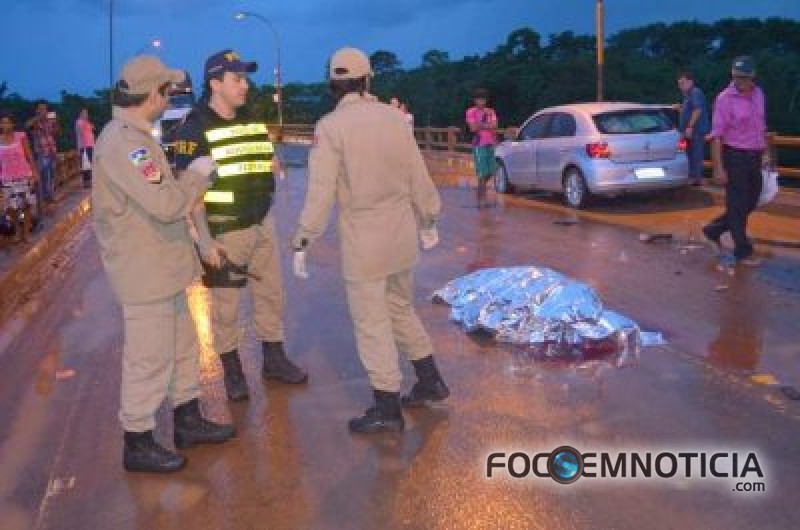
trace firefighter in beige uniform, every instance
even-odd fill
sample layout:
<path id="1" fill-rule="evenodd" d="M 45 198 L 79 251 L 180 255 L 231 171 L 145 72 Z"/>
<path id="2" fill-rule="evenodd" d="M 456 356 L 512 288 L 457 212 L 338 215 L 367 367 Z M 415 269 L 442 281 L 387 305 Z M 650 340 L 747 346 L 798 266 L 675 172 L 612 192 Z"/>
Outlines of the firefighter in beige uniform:
<path id="1" fill-rule="evenodd" d="M 201 159 L 180 181 L 174 178 L 163 152 L 150 133 L 153 124 L 167 108 L 169 86 L 184 79 L 181 71 L 169 70 L 155 57 L 139 56 L 127 63 L 115 87 L 113 119 L 104 129 L 96 144 L 92 199 L 96 233 L 103 263 L 113 290 L 123 309 L 125 336 L 122 369 L 120 420 L 125 431 L 123 465 L 130 471 L 170 472 L 183 468 L 186 458 L 161 446 L 154 439 L 155 413 L 165 397 L 169 397 L 174 407 L 174 442 L 179 449 L 198 443 L 220 443 L 235 435 L 233 427 L 209 422 L 201 414 L 198 401 L 198 339 L 187 304 L 186 289 L 198 274 L 199 264 L 189 233 L 186 215 L 208 186 L 213 165 Z"/>
<path id="2" fill-rule="evenodd" d="M 425 248 L 432 248 L 438 241 L 435 221 L 440 209 L 439 195 L 428 173 L 420 152 L 403 116 L 368 93 L 371 68 L 368 58 L 359 50 L 344 47 L 331 57 L 329 77 L 331 90 L 338 101 L 336 109 L 320 120 L 316 127 L 314 144 L 309 155 L 309 180 L 306 200 L 293 241 L 295 275 L 307 278 L 305 263 L 306 248 L 324 231 L 334 202 L 338 200 L 343 269 L 349 307 L 354 326 L 358 351 L 373 388 L 375 403 L 362 417 L 351 419 L 350 431 L 366 433 L 403 430 L 404 422 L 400 406 L 419 406 L 430 400 L 443 400 L 450 394 L 435 365 L 431 341 L 414 310 L 412 270 L 418 258 L 418 233 Z M 398 349 L 406 353 L 411 360 L 418 378 L 409 395 L 400 400 L 401 375 L 398 359 Z"/>
<path id="3" fill-rule="evenodd" d="M 224 371 L 224 382 L 228 398 L 235 402 L 248 399 L 249 393 L 239 355 L 240 326 L 238 321 L 241 289 L 248 285 L 252 293 L 254 326 L 263 354 L 262 377 L 299 385 L 307 380 L 307 374 L 290 360 L 285 354 L 283 317 L 284 297 L 274 217 L 270 212 L 275 188 L 276 157 L 264 123 L 248 116 L 246 102 L 249 86 L 248 74 L 256 71 L 257 63 L 244 61 L 233 50 L 224 50 L 210 56 L 205 63 L 206 95 L 195 107 L 175 133 L 176 167 L 179 172 L 185 170 L 199 157 L 213 157 L 220 177 L 193 214 L 199 236 L 203 259 L 207 264 L 204 282 L 211 290 L 211 319 L 214 347 L 219 354 Z M 231 269 L 230 264 L 243 268 L 256 277 L 245 278 Z"/>

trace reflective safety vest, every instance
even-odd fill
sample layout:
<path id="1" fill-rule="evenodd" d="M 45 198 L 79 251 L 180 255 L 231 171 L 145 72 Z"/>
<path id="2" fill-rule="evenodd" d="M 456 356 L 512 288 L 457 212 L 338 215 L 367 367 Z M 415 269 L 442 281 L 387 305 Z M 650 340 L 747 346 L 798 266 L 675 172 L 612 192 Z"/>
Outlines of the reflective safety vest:
<path id="1" fill-rule="evenodd" d="M 262 123 L 237 123 L 225 124 L 217 121 L 204 132 L 210 153 L 216 164 L 218 177 L 213 187 L 206 192 L 204 199 L 210 231 L 214 235 L 259 224 L 267 214 L 270 208 L 275 187 L 273 168 L 274 146 L 269 140 L 266 125 Z"/>

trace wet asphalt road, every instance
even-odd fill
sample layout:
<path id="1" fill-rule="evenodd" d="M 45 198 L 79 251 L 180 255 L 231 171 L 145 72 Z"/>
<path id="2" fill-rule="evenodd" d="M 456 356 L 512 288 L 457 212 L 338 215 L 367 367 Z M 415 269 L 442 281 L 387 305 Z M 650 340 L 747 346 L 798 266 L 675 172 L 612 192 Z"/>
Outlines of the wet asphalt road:
<path id="1" fill-rule="evenodd" d="M 418 310 L 432 335 L 452 396 L 445 406 L 410 413 L 404 435 L 357 438 L 347 433 L 346 420 L 369 404 L 370 388 L 357 358 L 344 296 L 334 226 L 312 251 L 309 281 L 299 281 L 290 276 L 288 251 L 283 260 L 288 299 L 286 316 L 289 353 L 311 373 L 308 387 L 296 388 L 261 383 L 257 344 L 248 324 L 241 349 L 251 389 L 251 402 L 232 405 L 225 401 L 218 360 L 210 349 L 207 294 L 200 286 L 191 288 L 191 303 L 203 347 L 202 370 L 205 410 L 215 418 L 234 420 L 239 436 L 227 445 L 188 450 L 189 468 L 174 476 L 127 475 L 121 468 L 121 434 L 116 418 L 122 337 L 121 317 L 102 270 L 89 223 L 71 243 L 47 287 L 1 329 L 7 343 L 0 353 L 0 516 L 2 528 L 231 528 L 422 528 L 791 528 L 800 526 L 796 495 L 800 482 L 800 402 L 786 399 L 778 386 L 800 386 L 797 276 L 800 259 L 790 254 L 772 257 L 761 270 L 741 271 L 733 278 L 717 271 L 707 249 L 638 242 L 638 232 L 584 219 L 575 224 L 553 224 L 571 215 L 524 198 L 501 201 L 496 208 L 476 210 L 468 190 L 446 189 L 440 246 L 421 257 L 416 286 Z M 448 308 L 430 303 L 429 294 L 452 278 L 482 267 L 522 264 L 547 266 L 595 286 L 608 306 L 667 336 L 669 346 L 645 349 L 639 366 L 578 376 L 563 370 L 520 376 L 513 353 L 483 337 L 469 337 L 448 320 Z M 734 493 L 728 481 L 661 480 L 607 483 L 584 479 L 571 486 L 557 486 L 551 479 L 497 480 L 483 479 L 486 457 L 492 451 L 548 452 L 563 443 L 588 451 L 603 448 L 742 449 L 756 451 L 765 468 L 767 493 Z M 276 210 L 281 237 L 288 241 L 304 195 L 304 168 L 294 167 L 279 187 Z M 157 437 L 170 441 L 169 410 L 163 409 Z"/>

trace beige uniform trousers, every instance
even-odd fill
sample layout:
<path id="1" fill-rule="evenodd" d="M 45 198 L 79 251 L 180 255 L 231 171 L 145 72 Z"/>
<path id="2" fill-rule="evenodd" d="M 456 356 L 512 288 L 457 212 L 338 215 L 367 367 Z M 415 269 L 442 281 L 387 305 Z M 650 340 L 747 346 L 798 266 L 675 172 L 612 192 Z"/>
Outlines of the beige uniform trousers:
<path id="1" fill-rule="evenodd" d="M 122 364 L 121 403 L 119 418 L 125 431 L 140 432 L 151 430 L 155 428 L 155 413 L 167 395 L 173 406 L 181 405 L 199 396 L 198 365 L 200 349 L 194 324 L 188 306 L 186 293 L 182 292 L 165 300 L 135 305 L 123 305 L 125 340 Z"/>
<path id="2" fill-rule="evenodd" d="M 402 375 L 399 367 L 398 350 L 406 354 L 410 360 L 417 360 L 432 354 L 433 348 L 429 337 L 413 307 L 413 272 L 408 270 L 377 280 L 346 280 L 346 288 L 349 307 L 353 322 L 358 352 L 373 388 L 381 391 L 399 392 L 402 380 Z"/>
<path id="3" fill-rule="evenodd" d="M 215 237 L 224 247 L 230 260 L 239 265 L 247 265 L 249 271 L 261 277 L 260 281 L 248 277 L 247 283 L 253 296 L 254 324 L 256 335 L 259 341 L 279 342 L 284 340 L 283 311 L 285 298 L 282 281 L 280 257 L 274 219 L 270 213 L 260 225 L 254 225 L 246 229 L 230 231 Z M 215 351 L 219 354 L 226 353 L 238 348 L 241 335 L 241 328 L 239 324 L 239 312 L 241 289 L 235 288 L 211 288 L 211 311 L 213 340 Z"/>

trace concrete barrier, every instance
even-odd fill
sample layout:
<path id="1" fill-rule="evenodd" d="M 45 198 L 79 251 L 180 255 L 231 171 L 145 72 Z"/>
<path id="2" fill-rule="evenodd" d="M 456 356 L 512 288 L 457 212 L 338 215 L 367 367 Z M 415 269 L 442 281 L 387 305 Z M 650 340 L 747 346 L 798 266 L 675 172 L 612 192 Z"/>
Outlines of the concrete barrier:
<path id="1" fill-rule="evenodd" d="M 20 255 L 0 277 L 0 322 L 4 322 L 12 311 L 23 303 L 36 291 L 41 287 L 40 282 L 45 275 L 37 274 L 61 248 L 87 217 L 90 211 L 90 199 L 87 194 L 76 203 L 65 215 L 61 217 L 51 226 L 45 228 L 43 233 L 27 251 Z"/>

